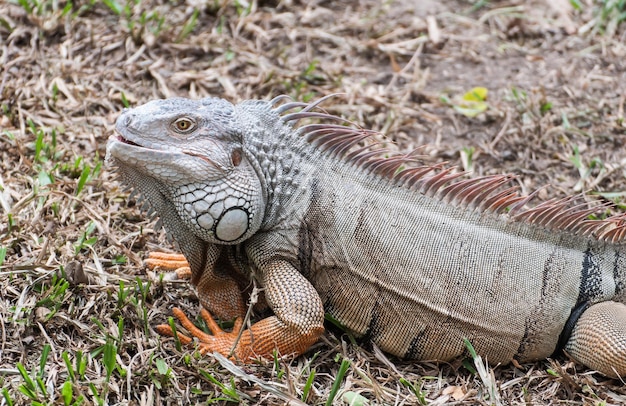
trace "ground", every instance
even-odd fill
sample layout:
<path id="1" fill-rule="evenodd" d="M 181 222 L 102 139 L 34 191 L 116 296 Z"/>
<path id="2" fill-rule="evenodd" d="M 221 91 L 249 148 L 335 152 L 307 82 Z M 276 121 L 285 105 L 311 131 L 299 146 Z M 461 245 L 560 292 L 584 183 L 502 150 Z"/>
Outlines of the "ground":
<path id="1" fill-rule="evenodd" d="M 428 163 L 447 161 L 475 175 L 514 173 L 523 194 L 540 188 L 536 202 L 583 192 L 588 201 L 616 200 L 618 212 L 626 190 L 624 105 L 626 71 L 622 1 L 409 1 L 233 1 L 203 0 L 173 1 L 94 0 L 12 0 L 0 2 L 0 322 L 0 362 L 1 404 L 187 404 L 191 403 L 298 404 L 298 398 L 308 404 L 345 403 L 357 393 L 373 404 L 618 404 L 626 402 L 624 384 L 585 369 L 562 356 L 532 364 L 501 366 L 489 365 L 486 372 L 476 374 L 471 359 L 451 363 L 407 362 L 385 356 L 368 344 L 355 345 L 347 334 L 332 330 L 303 357 L 243 366 L 199 354 L 155 333 L 154 326 L 166 321 L 174 304 L 195 315 L 200 306 L 188 282 L 165 282 L 141 264 L 150 249 L 175 249 L 140 210 L 103 161 L 107 139 L 121 110 L 155 98 L 220 96 L 234 102 L 250 98 L 269 98 L 283 93 L 304 101 L 342 92 L 324 105 L 328 110 L 386 135 L 387 147 L 408 151 L 421 146 L 421 159 Z"/>

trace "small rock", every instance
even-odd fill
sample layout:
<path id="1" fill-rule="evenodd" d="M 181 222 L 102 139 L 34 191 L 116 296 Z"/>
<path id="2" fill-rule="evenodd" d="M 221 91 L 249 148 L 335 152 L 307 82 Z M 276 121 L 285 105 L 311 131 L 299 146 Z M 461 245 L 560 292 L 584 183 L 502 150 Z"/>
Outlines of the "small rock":
<path id="1" fill-rule="evenodd" d="M 66 278 L 71 285 L 89 284 L 89 280 L 88 276 L 84 273 L 83 267 L 81 263 L 77 261 L 70 261 L 65 267 Z"/>
<path id="2" fill-rule="evenodd" d="M 514 152 L 510 150 L 506 150 L 501 153 L 501 158 L 505 161 L 513 161 L 517 159 L 517 154 Z"/>

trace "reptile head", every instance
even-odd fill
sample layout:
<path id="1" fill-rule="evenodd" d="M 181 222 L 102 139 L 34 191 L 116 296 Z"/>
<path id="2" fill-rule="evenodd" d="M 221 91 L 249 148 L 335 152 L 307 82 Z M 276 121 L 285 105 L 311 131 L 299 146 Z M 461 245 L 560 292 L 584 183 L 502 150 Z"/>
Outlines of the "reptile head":
<path id="1" fill-rule="evenodd" d="M 172 98 L 152 101 L 136 108 L 124 110 L 116 122 L 116 135 L 112 136 L 107 145 L 107 161 L 118 168 L 123 180 L 140 192 L 165 223 L 167 229 L 179 240 L 181 231 L 172 228 L 182 221 L 185 228 L 206 242 L 222 244 L 233 244 L 243 241 L 257 231 L 261 224 L 265 203 L 259 178 L 243 152 L 241 139 L 234 124 L 234 106 L 225 100 L 214 98 L 198 100 Z"/>

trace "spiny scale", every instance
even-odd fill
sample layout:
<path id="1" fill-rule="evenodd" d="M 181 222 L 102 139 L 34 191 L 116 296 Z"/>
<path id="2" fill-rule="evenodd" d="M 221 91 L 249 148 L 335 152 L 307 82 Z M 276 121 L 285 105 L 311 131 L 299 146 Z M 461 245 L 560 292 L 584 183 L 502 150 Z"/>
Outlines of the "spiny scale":
<path id="1" fill-rule="evenodd" d="M 576 233 L 612 243 L 623 243 L 626 237 L 626 214 L 612 216 L 602 220 L 588 220 L 589 216 L 612 205 L 610 203 L 602 203 L 595 207 L 589 207 L 586 203 L 573 205 L 575 197 L 548 200 L 532 208 L 523 207 L 536 195 L 520 196 L 516 187 L 499 190 L 507 183 L 514 179 L 514 175 L 495 175 L 462 180 L 456 180 L 465 175 L 465 172 L 457 172 L 455 167 L 446 167 L 442 164 L 403 168 L 416 164 L 415 152 L 384 157 L 390 151 L 379 147 L 379 141 L 362 146 L 359 145 L 376 135 L 375 131 L 363 129 L 346 119 L 323 112 L 314 111 L 322 102 L 336 95 L 329 95 L 313 103 L 291 102 L 275 107 L 275 111 L 282 115 L 283 121 L 296 123 L 305 119 L 338 121 L 351 126 L 335 124 L 319 123 L 307 124 L 299 127 L 299 131 L 313 147 L 318 148 L 336 159 L 340 159 L 359 169 L 387 179 L 395 184 L 409 188 L 426 195 L 437 198 L 447 203 L 488 212 L 504 214 L 508 212 L 510 220 L 523 222 L 550 229 Z M 273 106 L 287 98 L 278 96 L 270 102 Z M 285 113 L 300 108 L 297 112 Z"/>

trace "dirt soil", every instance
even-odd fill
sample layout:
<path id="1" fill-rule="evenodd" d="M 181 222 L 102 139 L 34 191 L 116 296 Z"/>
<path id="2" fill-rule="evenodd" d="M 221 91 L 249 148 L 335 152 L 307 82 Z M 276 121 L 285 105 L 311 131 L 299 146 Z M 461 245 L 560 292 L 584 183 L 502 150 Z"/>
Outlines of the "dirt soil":
<path id="1" fill-rule="evenodd" d="M 383 355 L 368 343 L 354 344 L 348 335 L 332 328 L 305 356 L 243 366 L 199 354 L 155 333 L 154 326 L 167 321 L 174 304 L 190 314 L 198 314 L 199 303 L 188 282 L 168 282 L 145 269 L 142 260 L 151 249 L 175 250 L 138 207 L 103 161 L 106 143 L 120 110 L 155 98 L 220 96 L 234 102 L 250 98 L 270 98 L 283 93 L 305 102 L 333 93 L 343 93 L 325 104 L 326 109 L 384 134 L 387 146 L 407 151 L 421 146 L 425 163 L 449 162 L 476 175 L 515 173 L 523 194 L 540 188 L 536 201 L 584 192 L 588 202 L 614 199 L 620 207 L 626 190 L 624 104 L 626 85 L 626 47 L 618 13 L 601 13 L 612 2 L 528 1 L 300 1 L 191 0 L 183 1 L 65 0 L 0 1 L 0 362 L 1 404 L 197 404 L 201 403 L 284 404 L 325 404 L 336 381 L 340 387 L 333 404 L 344 404 L 350 396 L 361 395 L 372 404 L 626 404 L 625 384 L 574 364 L 563 355 L 532 364 L 497 366 L 483 375 L 475 373 L 471 359 L 449 363 L 407 362 Z M 343 359 L 348 367 L 343 377 L 338 375 Z"/>

